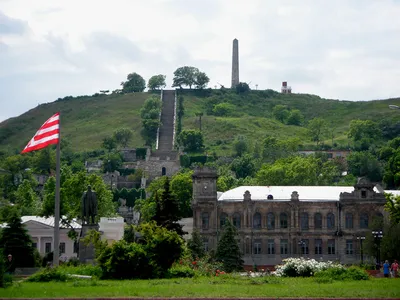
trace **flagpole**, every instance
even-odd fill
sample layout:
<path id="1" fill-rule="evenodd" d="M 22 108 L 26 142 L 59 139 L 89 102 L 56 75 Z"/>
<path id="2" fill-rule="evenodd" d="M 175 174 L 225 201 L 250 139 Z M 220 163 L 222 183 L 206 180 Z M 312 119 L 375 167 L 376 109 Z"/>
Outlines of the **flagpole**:
<path id="1" fill-rule="evenodd" d="M 59 265 L 59 235 L 60 213 L 60 154 L 61 132 L 61 127 L 59 124 L 59 138 L 56 149 L 56 179 L 55 198 L 55 202 L 54 225 L 54 240 L 53 261 L 53 266 L 55 267 Z"/>

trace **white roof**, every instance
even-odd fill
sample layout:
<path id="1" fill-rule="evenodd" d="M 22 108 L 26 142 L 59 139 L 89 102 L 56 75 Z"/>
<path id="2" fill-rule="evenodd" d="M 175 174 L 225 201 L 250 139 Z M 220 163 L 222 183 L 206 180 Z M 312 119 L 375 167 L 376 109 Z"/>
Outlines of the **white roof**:
<path id="1" fill-rule="evenodd" d="M 217 198 L 220 201 L 243 201 L 243 196 L 246 191 L 249 191 L 251 195 L 251 199 L 257 201 L 261 200 L 274 201 L 290 201 L 292 192 L 297 191 L 298 192 L 300 201 L 339 201 L 340 193 L 345 192 L 350 193 L 354 191 L 354 186 L 241 186 L 225 192 Z M 273 200 L 267 200 L 268 195 L 273 195 Z M 373 189 L 377 192 L 376 188 Z"/>
<path id="2" fill-rule="evenodd" d="M 33 221 L 52 227 L 54 227 L 54 217 L 48 217 L 48 218 L 36 216 L 22 216 L 22 223 L 27 223 L 25 222 Z M 81 225 L 75 221 L 74 220 L 69 224 L 75 229 L 80 229 L 81 227 Z M 71 228 L 67 226 L 66 226 L 60 222 L 60 228 Z"/>
<path id="3" fill-rule="evenodd" d="M 395 196 L 399 196 L 400 194 L 400 190 L 385 190 L 385 193 L 393 194 Z"/>

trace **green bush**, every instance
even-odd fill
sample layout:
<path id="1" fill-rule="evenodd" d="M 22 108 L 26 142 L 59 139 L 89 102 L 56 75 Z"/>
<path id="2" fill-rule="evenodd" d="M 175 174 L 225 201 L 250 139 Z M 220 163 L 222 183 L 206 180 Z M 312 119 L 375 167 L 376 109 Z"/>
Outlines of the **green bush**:
<path id="1" fill-rule="evenodd" d="M 167 274 L 167 278 L 189 278 L 194 277 L 195 273 L 193 269 L 188 266 L 180 265 L 175 265 L 168 270 Z"/>
<path id="2" fill-rule="evenodd" d="M 358 267 L 351 267 L 349 268 L 331 268 L 326 270 L 320 271 L 315 274 L 315 277 L 319 280 L 331 279 L 332 280 L 366 280 L 370 279 L 368 273 L 364 270 Z"/>
<path id="3" fill-rule="evenodd" d="M 44 282 L 57 281 L 64 282 L 68 280 L 69 276 L 63 271 L 59 268 L 45 268 L 29 277 L 26 281 L 33 282 Z"/>

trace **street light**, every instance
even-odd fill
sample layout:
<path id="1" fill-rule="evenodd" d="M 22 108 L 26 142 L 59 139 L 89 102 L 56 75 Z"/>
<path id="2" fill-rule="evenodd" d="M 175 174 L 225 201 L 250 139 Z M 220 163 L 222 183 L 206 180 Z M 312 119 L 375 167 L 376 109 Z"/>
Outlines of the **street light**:
<path id="1" fill-rule="evenodd" d="M 363 264 L 363 240 L 365 240 L 365 237 L 363 236 L 358 236 L 357 239 L 358 240 L 360 241 L 360 252 L 361 260 L 361 264 Z"/>
<path id="2" fill-rule="evenodd" d="M 306 242 L 304 240 L 300 240 L 298 243 L 299 246 L 301 246 L 302 251 L 301 251 L 303 255 L 305 254 L 305 250 Z"/>
<path id="3" fill-rule="evenodd" d="M 376 262 L 376 266 L 379 271 L 381 263 L 380 260 L 380 244 L 381 240 L 383 237 L 383 233 L 380 229 L 380 231 L 372 231 L 372 234 L 374 238 L 375 242 L 375 243 L 377 246 L 377 253 Z"/>

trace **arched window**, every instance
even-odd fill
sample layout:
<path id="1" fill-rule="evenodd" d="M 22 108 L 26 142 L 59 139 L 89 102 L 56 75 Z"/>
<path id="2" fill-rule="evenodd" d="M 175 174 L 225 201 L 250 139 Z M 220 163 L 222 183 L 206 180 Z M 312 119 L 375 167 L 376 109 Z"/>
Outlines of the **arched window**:
<path id="1" fill-rule="evenodd" d="M 308 230 L 309 228 L 309 218 L 308 213 L 304 212 L 302 213 L 301 214 L 300 221 L 302 231 L 303 230 Z"/>
<path id="2" fill-rule="evenodd" d="M 225 225 L 227 221 L 228 217 L 229 216 L 225 213 L 221 213 L 220 216 L 220 228 L 223 228 Z"/>
<path id="3" fill-rule="evenodd" d="M 209 227 L 209 214 L 207 212 L 203 212 L 202 215 L 202 229 L 208 229 Z"/>
<path id="4" fill-rule="evenodd" d="M 273 200 L 273 195 L 269 194 L 267 197 L 268 200 Z"/>
<path id="5" fill-rule="evenodd" d="M 317 229 L 322 229 L 322 217 L 321 213 L 315 213 L 314 218 L 314 228 Z"/>
<path id="6" fill-rule="evenodd" d="M 233 224 L 238 230 L 241 226 L 241 217 L 239 213 L 235 213 L 233 216 Z"/>
<path id="7" fill-rule="evenodd" d="M 267 229 L 271 230 L 275 228 L 275 217 L 273 213 L 271 212 L 267 214 Z"/>
<path id="8" fill-rule="evenodd" d="M 261 227 L 261 214 L 257 212 L 257 213 L 254 214 L 253 219 L 253 228 L 258 229 L 262 228 Z"/>
<path id="9" fill-rule="evenodd" d="M 327 216 L 327 228 L 329 229 L 333 229 L 335 226 L 335 217 L 333 213 L 328 213 Z"/>
<path id="10" fill-rule="evenodd" d="M 164 167 L 162 167 L 162 176 L 165 176 L 166 174 L 166 168 Z"/>
<path id="11" fill-rule="evenodd" d="M 360 216 L 360 228 L 366 229 L 368 228 L 369 218 L 367 213 L 362 213 Z"/>
<path id="12" fill-rule="evenodd" d="M 280 228 L 288 228 L 288 217 L 286 213 L 281 213 L 280 216 Z"/>
<path id="13" fill-rule="evenodd" d="M 352 229 L 353 227 L 353 214 L 351 213 L 346 213 L 345 218 L 345 228 L 348 229 Z"/>

